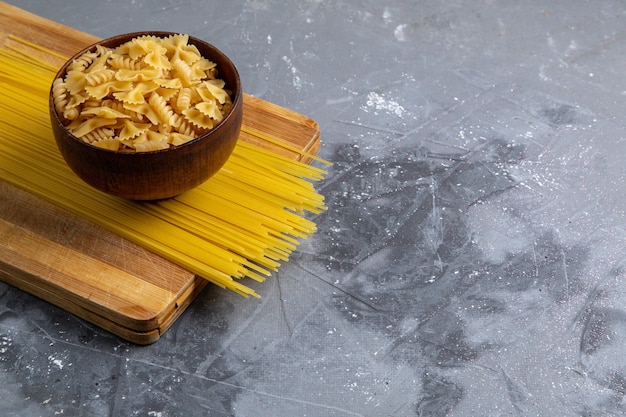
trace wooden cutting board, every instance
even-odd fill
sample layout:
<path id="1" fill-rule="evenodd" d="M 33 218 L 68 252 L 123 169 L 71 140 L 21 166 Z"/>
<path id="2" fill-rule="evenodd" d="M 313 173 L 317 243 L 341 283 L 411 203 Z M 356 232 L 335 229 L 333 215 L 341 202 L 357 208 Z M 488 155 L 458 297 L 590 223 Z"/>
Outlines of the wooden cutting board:
<path id="1" fill-rule="evenodd" d="M 129 341 L 139 344 L 152 344 L 169 328 L 207 283 L 207 281 L 82 218 L 15 187 L 0 179 L 0 279 L 64 309 Z M 0 2 L 0 47 L 18 46 L 24 50 L 24 44 L 15 40 L 13 35 L 69 57 L 98 38 Z M 310 118 L 260 99 L 245 94 L 243 127 L 276 137 L 293 147 L 312 155 L 318 152 L 320 145 L 320 135 L 318 125 Z M 240 139 L 262 146 L 275 152 L 296 159 L 302 158 L 299 153 L 261 141 L 255 137 L 242 132 Z M 64 59 L 51 57 L 34 48 L 28 52 L 38 55 L 59 67 Z"/>

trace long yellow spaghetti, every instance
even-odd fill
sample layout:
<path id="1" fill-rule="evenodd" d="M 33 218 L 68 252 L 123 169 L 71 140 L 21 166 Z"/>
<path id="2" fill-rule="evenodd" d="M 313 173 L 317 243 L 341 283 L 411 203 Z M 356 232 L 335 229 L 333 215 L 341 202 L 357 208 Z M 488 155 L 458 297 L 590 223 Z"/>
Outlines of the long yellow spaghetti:
<path id="1" fill-rule="evenodd" d="M 224 167 L 211 179 L 195 189 L 173 199 L 149 203 L 124 200 L 100 193 L 82 182 L 65 164 L 54 143 L 48 117 L 48 92 L 56 71 L 49 63 L 13 48 L 0 50 L 0 178 L 82 216 L 150 250 L 196 274 L 216 284 L 245 296 L 259 294 L 240 282 L 240 278 L 248 277 L 260 281 L 287 260 L 300 241 L 315 232 L 316 224 L 305 217 L 306 213 L 319 213 L 325 209 L 323 196 L 316 192 L 312 182 L 323 179 L 326 170 L 290 159 L 241 141 Z M 245 132 L 271 142 L 276 140 L 253 131 Z"/>

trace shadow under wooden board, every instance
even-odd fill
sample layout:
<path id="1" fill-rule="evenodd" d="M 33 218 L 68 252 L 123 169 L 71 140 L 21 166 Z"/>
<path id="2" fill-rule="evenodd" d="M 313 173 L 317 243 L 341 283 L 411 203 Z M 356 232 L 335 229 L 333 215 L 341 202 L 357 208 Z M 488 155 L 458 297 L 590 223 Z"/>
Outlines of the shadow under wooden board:
<path id="1" fill-rule="evenodd" d="M 93 223 L 13 186 L 0 178 L 0 279 L 12 285 L 60 307 L 129 341 L 139 344 L 153 344 L 175 321 L 207 283 L 207 281 Z M 19 43 L 12 37 L 18 37 L 69 57 L 98 38 L 0 2 L 0 47 L 10 47 Z M 296 149 L 315 156 L 320 146 L 320 134 L 318 126 L 312 119 L 287 109 L 245 94 L 243 128 L 276 138 Z M 242 132 L 239 140 L 253 143 L 294 159 L 300 159 L 302 154 L 260 140 L 256 137 Z M 60 67 L 64 60 L 43 54 L 34 49 L 29 51 Z"/>

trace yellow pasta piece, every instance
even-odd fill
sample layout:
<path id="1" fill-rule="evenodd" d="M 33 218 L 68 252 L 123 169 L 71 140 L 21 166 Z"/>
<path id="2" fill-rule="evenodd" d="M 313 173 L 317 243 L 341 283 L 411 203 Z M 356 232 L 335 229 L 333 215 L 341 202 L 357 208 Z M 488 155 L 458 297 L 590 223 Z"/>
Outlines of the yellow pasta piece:
<path id="1" fill-rule="evenodd" d="M 71 133 L 80 138 L 81 137 L 96 129 L 106 126 L 114 124 L 117 122 L 115 119 L 103 118 L 99 117 L 95 117 L 86 120 L 82 122 L 75 128 L 71 129 Z"/>
<path id="2" fill-rule="evenodd" d="M 173 109 L 169 106 L 167 101 L 163 97 L 156 93 L 151 93 L 149 100 L 149 104 L 151 108 L 157 115 L 160 123 L 166 125 L 173 125 L 173 120 L 174 114 Z"/>
<path id="3" fill-rule="evenodd" d="M 161 45 L 160 40 L 150 37 L 139 38 L 134 41 L 135 42 L 142 47 L 146 54 L 143 59 L 144 63 L 153 68 L 162 69 L 170 69 L 172 65 L 166 55 L 167 49 Z"/>
<path id="4" fill-rule="evenodd" d="M 181 59 L 175 59 L 172 64 L 175 73 L 177 78 L 179 78 L 184 86 L 190 86 L 194 85 L 197 80 L 196 76 L 193 71 L 190 65 Z"/>
<path id="5" fill-rule="evenodd" d="M 106 68 L 108 60 L 112 53 L 113 52 L 109 49 L 100 45 L 96 45 L 96 55 L 91 64 L 87 66 L 84 70 L 87 73 L 92 73 Z"/>
<path id="6" fill-rule="evenodd" d="M 136 144 L 137 144 L 149 141 L 148 134 L 149 130 L 146 130 L 134 138 L 128 140 L 128 142 L 132 143 L 131 148 L 133 148 L 135 143 Z"/>
<path id="7" fill-rule="evenodd" d="M 168 104 L 170 104 L 170 100 L 177 95 L 178 91 L 178 89 L 160 87 L 155 90 L 155 91 L 158 95 L 165 99 Z"/>
<path id="8" fill-rule="evenodd" d="M 115 72 L 114 70 L 103 68 L 87 73 L 85 76 L 85 80 L 90 86 L 94 86 L 110 80 L 114 78 Z"/>
<path id="9" fill-rule="evenodd" d="M 101 100 L 115 92 L 129 91 L 133 88 L 133 84 L 131 82 L 123 81 L 112 80 L 95 86 L 86 86 L 85 90 L 89 95 L 89 97 L 95 100 Z"/>
<path id="10" fill-rule="evenodd" d="M 174 90 L 179 90 L 182 88 L 182 84 L 180 80 L 175 78 L 174 79 L 156 78 L 153 81 L 161 87 Z"/>
<path id="11" fill-rule="evenodd" d="M 79 93 L 83 90 L 87 83 L 84 72 L 75 70 L 69 70 L 64 81 L 70 94 L 74 95 Z"/>
<path id="12" fill-rule="evenodd" d="M 148 130 L 145 135 L 146 136 L 146 140 L 151 141 L 159 141 L 168 140 L 168 135 L 163 133 L 151 130 Z"/>
<path id="13" fill-rule="evenodd" d="M 193 139 L 193 136 L 180 133 L 176 132 L 172 132 L 168 137 L 168 143 L 174 146 L 178 146 L 188 142 Z"/>
<path id="14" fill-rule="evenodd" d="M 193 45 L 188 43 L 188 35 L 184 34 L 176 34 L 163 39 L 163 44 L 173 56 L 174 58 L 183 60 L 188 64 L 192 64 L 200 59 L 201 55 L 197 48 Z"/>
<path id="15" fill-rule="evenodd" d="M 68 104 L 67 87 L 66 83 L 61 79 L 55 79 L 52 85 L 53 97 L 56 113 L 62 114 L 65 110 Z"/>
<path id="16" fill-rule="evenodd" d="M 205 57 L 201 57 L 196 61 L 192 63 L 191 64 L 192 69 L 193 67 L 194 72 L 200 71 L 205 74 L 200 74 L 200 78 L 204 78 L 206 74 L 206 72 L 214 68 L 216 68 L 216 63 L 211 61 Z"/>
<path id="17" fill-rule="evenodd" d="M 125 140 L 134 138 L 145 132 L 150 128 L 151 124 L 146 124 L 132 123 L 131 121 L 125 120 L 123 128 L 119 134 L 118 138 L 121 140 Z"/>
<path id="18" fill-rule="evenodd" d="M 146 152 L 160 150 L 169 148 L 169 144 L 166 138 L 163 140 L 157 140 L 141 142 L 140 143 L 134 142 L 134 149 L 138 152 Z"/>
<path id="19" fill-rule="evenodd" d="M 193 137 L 197 136 L 201 129 L 197 128 L 182 115 L 177 115 L 179 116 L 175 116 L 176 120 L 175 126 L 176 128 L 176 132 L 189 136 Z"/>
<path id="20" fill-rule="evenodd" d="M 174 130 L 172 126 L 168 124 L 159 124 L 157 128 L 158 129 L 158 133 L 166 135 L 166 136 L 172 133 Z"/>
<path id="21" fill-rule="evenodd" d="M 196 104 L 195 108 L 203 114 L 218 122 L 222 120 L 223 116 L 218 106 L 215 101 L 206 101 Z"/>
<path id="22" fill-rule="evenodd" d="M 177 110 L 184 110 L 189 108 L 191 104 L 192 91 L 191 88 L 184 87 L 179 90 L 175 101 L 174 106 Z"/>
<path id="23" fill-rule="evenodd" d="M 116 110 L 110 107 L 101 106 L 99 107 L 88 107 L 81 112 L 80 114 L 84 116 L 95 116 L 103 118 L 116 119 L 130 119 L 131 116 L 125 113 Z"/>
<path id="24" fill-rule="evenodd" d="M 88 100 L 89 96 L 90 95 L 84 92 L 82 92 L 77 94 L 71 95 L 69 100 L 66 106 L 66 109 L 74 108 L 84 103 L 84 102 Z"/>
<path id="25" fill-rule="evenodd" d="M 221 80 L 210 80 L 202 82 L 201 88 L 198 88 L 197 91 L 204 101 L 213 98 L 217 99 L 219 103 L 224 104 L 230 98 L 224 89 L 224 82 Z"/>
<path id="26" fill-rule="evenodd" d="M 200 80 L 206 78 L 209 70 L 215 68 L 216 64 L 212 62 L 205 58 L 201 58 L 194 63 L 190 65 L 191 70 L 193 74 L 193 79 Z"/>
<path id="27" fill-rule="evenodd" d="M 135 43 L 130 43 L 130 42 L 117 48 L 114 52 L 121 55 L 127 54 L 129 58 L 136 61 L 143 57 L 146 53 L 144 49 L 139 45 Z M 142 60 L 140 65 L 144 66 L 145 65 Z"/>
<path id="28" fill-rule="evenodd" d="M 126 69 L 122 68 L 117 70 L 114 75 L 117 80 L 124 81 L 148 81 L 156 79 L 162 76 L 162 72 L 157 69 Z"/>
<path id="29" fill-rule="evenodd" d="M 113 139 L 113 130 L 106 127 L 102 127 L 94 130 L 82 136 L 80 139 L 88 143 L 94 143 L 102 140 L 109 139 Z"/>
<path id="30" fill-rule="evenodd" d="M 120 141 L 115 139 L 109 138 L 105 139 L 104 139 L 94 142 L 93 141 L 93 145 L 100 148 L 114 151 L 118 151 L 120 146 Z"/>
<path id="31" fill-rule="evenodd" d="M 214 125 L 214 121 L 211 117 L 206 115 L 194 107 L 190 109 L 184 110 L 182 112 L 186 117 L 187 120 L 194 125 L 200 128 L 208 129 L 212 129 Z"/>
<path id="32" fill-rule="evenodd" d="M 113 53 L 109 60 L 111 67 L 119 69 L 123 69 L 138 70 L 144 67 L 145 64 L 141 61 L 136 60 L 126 55 L 122 55 Z"/>
<path id="33" fill-rule="evenodd" d="M 94 105 L 98 106 L 107 107 L 125 115 L 129 116 L 130 120 L 141 123 L 144 119 L 142 115 L 130 109 L 124 107 L 124 103 L 112 100 L 103 100 L 102 102 L 98 102 Z M 87 107 L 87 103 L 88 102 L 84 103 L 84 107 Z"/>
<path id="34" fill-rule="evenodd" d="M 147 118 L 151 123 L 155 126 L 159 124 L 159 118 L 157 113 L 150 107 L 148 103 L 132 104 L 124 103 L 124 108 L 137 114 Z"/>
<path id="35" fill-rule="evenodd" d="M 97 52 L 90 52 L 84 54 L 73 61 L 69 68 L 69 71 L 74 71 L 83 72 L 88 66 L 92 64 L 97 57 Z"/>
<path id="36" fill-rule="evenodd" d="M 142 82 L 138 83 L 131 89 L 127 91 L 116 92 L 112 94 L 115 98 L 129 104 L 140 104 L 145 102 L 145 95 L 154 91 L 159 88 L 158 84 L 149 81 L 147 82 Z"/>
<path id="37" fill-rule="evenodd" d="M 80 115 L 79 111 L 77 107 L 72 107 L 74 108 L 65 108 L 62 112 L 62 117 L 66 119 L 71 121 L 76 120 L 79 116 Z"/>

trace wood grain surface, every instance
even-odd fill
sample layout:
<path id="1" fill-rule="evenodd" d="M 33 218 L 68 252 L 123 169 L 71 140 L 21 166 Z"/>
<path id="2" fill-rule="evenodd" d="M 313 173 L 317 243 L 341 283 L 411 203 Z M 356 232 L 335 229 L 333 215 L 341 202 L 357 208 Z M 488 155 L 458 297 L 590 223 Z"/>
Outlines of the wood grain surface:
<path id="1" fill-rule="evenodd" d="M 0 178 L 0 279 L 12 285 L 50 302 L 129 341 L 139 344 L 153 343 L 168 329 L 206 284 L 205 280 L 84 219 L 9 184 Z M 99 39 L 93 36 L 32 14 L 0 1 L 0 47 L 18 46 L 24 50 L 24 44 L 15 40 L 14 36 L 68 56 Z M 319 127 L 310 118 L 260 99 L 244 94 L 244 129 L 270 135 L 292 147 L 313 155 L 319 150 L 320 142 Z M 301 158 L 300 153 L 260 140 L 255 136 L 242 132 L 239 140 L 250 142 L 295 159 Z M 63 65 L 63 59 L 44 54 L 34 48 L 28 52 L 37 55 L 57 66 Z"/>

